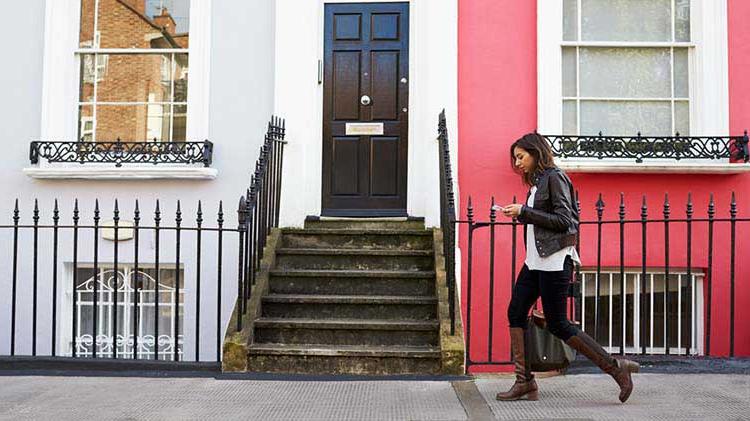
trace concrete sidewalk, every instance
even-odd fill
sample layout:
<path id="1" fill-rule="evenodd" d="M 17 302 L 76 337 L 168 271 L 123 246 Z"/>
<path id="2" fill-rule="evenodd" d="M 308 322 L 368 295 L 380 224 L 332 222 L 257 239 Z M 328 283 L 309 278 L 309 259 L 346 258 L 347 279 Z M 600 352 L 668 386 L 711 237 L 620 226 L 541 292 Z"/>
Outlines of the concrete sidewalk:
<path id="1" fill-rule="evenodd" d="M 511 377 L 480 378 L 473 381 L 412 381 L 408 380 L 348 381 L 295 381 L 218 379 L 211 377 L 178 378 L 41 376 L 0 375 L 0 420 L 50 419 L 80 420 L 95 419 L 223 419 L 284 420 L 370 420 L 565 419 L 741 420 L 750 418 L 750 376 L 742 374 L 636 374 L 636 389 L 627 404 L 620 404 L 617 398 L 617 385 L 603 374 L 579 374 L 539 379 L 540 401 L 498 402 L 494 399 L 495 392 L 507 389 L 513 381 Z"/>

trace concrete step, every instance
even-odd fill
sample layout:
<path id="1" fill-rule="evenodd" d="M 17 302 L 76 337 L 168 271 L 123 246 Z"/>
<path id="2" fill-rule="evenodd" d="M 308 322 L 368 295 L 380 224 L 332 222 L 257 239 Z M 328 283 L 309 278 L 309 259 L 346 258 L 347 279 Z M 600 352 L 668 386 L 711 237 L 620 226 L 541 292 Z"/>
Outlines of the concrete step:
<path id="1" fill-rule="evenodd" d="M 413 296 L 357 295 L 280 294 L 270 294 L 262 298 L 262 313 L 263 317 L 282 318 L 302 318 L 317 319 L 336 318 L 359 319 L 394 319 L 417 320 L 428 320 L 437 318 L 437 297 Z"/>
<path id="2" fill-rule="evenodd" d="M 434 266 L 434 258 L 432 250 L 366 250 L 344 249 L 325 249 L 279 248 L 276 253 L 276 269 L 320 269 L 349 270 L 403 270 L 412 271 L 431 270 Z"/>
<path id="3" fill-rule="evenodd" d="M 411 218 L 408 220 L 381 220 L 369 218 L 348 218 L 324 219 L 308 217 L 305 222 L 305 229 L 312 229 L 320 228 L 327 229 L 416 229 L 425 230 L 425 225 L 424 218 Z"/>
<path id="4" fill-rule="evenodd" d="M 358 295 L 424 296 L 435 296 L 435 271 L 373 271 L 325 270 L 275 270 L 270 272 L 270 292 L 276 294 L 314 294 L 321 295 L 326 294 L 335 295 L 339 294 Z"/>
<path id="5" fill-rule="evenodd" d="M 361 319 L 316 319 L 294 318 L 269 318 L 263 317 L 255 320 L 255 343 L 311 344 L 344 345 L 436 346 L 438 344 L 439 324 L 437 320 L 431 320 L 419 321 L 415 320 Z"/>
<path id="6" fill-rule="evenodd" d="M 439 348 L 431 346 L 408 347 L 358 346 L 338 346 L 271 344 L 252 344 L 248 350 L 248 367 L 249 371 L 311 374 L 343 374 L 388 375 L 403 374 L 440 374 L 441 365 Z"/>
<path id="7" fill-rule="evenodd" d="M 430 250 L 433 246 L 433 234 L 431 230 L 417 229 L 301 229 L 286 228 L 282 230 L 281 248 L 327 248 L 350 249 L 391 249 L 414 250 Z"/>

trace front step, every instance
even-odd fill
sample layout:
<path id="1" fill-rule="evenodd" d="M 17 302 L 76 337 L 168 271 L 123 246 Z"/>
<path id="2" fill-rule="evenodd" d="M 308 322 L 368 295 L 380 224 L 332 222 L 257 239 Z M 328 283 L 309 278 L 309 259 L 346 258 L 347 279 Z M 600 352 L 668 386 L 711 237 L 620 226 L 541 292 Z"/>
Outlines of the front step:
<path id="1" fill-rule="evenodd" d="M 415 347 L 401 346 L 365 346 L 361 345 L 343 346 L 252 344 L 248 350 L 248 364 L 256 371 L 287 373 L 320 374 L 366 374 L 370 375 L 419 374 L 439 374 L 441 369 L 440 351 L 438 347 L 426 346 Z"/>
<path id="2" fill-rule="evenodd" d="M 314 249 L 282 248 L 277 251 L 276 265 L 278 269 L 339 270 L 343 269 L 352 270 L 389 270 L 416 271 L 431 270 L 435 264 L 432 250 L 365 250 L 343 249 Z"/>
<path id="3" fill-rule="evenodd" d="M 341 294 L 360 295 L 423 296 L 435 296 L 435 271 L 368 271 L 346 270 L 275 270 L 270 272 L 270 292 L 274 294 L 312 294 L 321 295 L 325 294 L 334 295 Z"/>
<path id="4" fill-rule="evenodd" d="M 435 319 L 437 315 L 437 297 L 411 296 L 342 295 L 280 294 L 270 294 L 262 298 L 262 317 L 279 317 L 321 319 L 333 318 L 370 319 L 393 319 L 424 320 Z"/>
<path id="5" fill-rule="evenodd" d="M 402 250 L 424 250 L 432 248 L 432 232 L 427 230 L 402 229 L 398 230 L 372 229 L 296 229 L 288 228 L 283 230 L 281 248 L 287 248 L 360 249 L 391 250 L 395 249 Z"/>
<path id="6" fill-rule="evenodd" d="M 305 222 L 305 229 L 341 229 L 352 230 L 375 229 L 394 229 L 399 230 L 404 229 L 425 230 L 425 225 L 424 218 L 410 218 L 407 220 L 394 220 L 394 218 L 381 219 L 373 218 L 328 218 L 308 217 Z"/>
<path id="7" fill-rule="evenodd" d="M 439 323 L 435 320 L 422 321 L 408 320 L 368 319 L 305 319 L 283 318 L 260 318 L 255 321 L 255 341 L 261 343 L 294 344 L 357 345 L 403 345 L 414 346 L 437 345 Z"/>

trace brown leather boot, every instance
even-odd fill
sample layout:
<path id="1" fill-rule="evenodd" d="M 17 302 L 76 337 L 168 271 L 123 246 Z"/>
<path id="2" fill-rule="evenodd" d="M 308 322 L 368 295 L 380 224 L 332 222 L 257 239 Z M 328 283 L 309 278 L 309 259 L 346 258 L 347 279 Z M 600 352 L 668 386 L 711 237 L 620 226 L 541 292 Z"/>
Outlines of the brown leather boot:
<path id="1" fill-rule="evenodd" d="M 524 330 L 521 328 L 510 328 L 511 348 L 515 367 L 516 381 L 508 392 L 501 392 L 496 395 L 496 399 L 502 401 L 510 401 L 522 399 L 530 400 L 534 401 L 538 400 L 538 388 L 531 371 L 526 367 L 524 335 Z"/>
<path id="2" fill-rule="evenodd" d="M 633 389 L 633 385 L 631 373 L 639 371 L 639 364 L 635 362 L 625 359 L 615 359 L 609 354 L 592 338 L 584 332 L 580 332 L 575 336 L 571 337 L 566 343 L 573 348 L 584 355 L 606 373 L 613 377 L 620 387 L 619 400 L 624 403 L 629 397 Z"/>

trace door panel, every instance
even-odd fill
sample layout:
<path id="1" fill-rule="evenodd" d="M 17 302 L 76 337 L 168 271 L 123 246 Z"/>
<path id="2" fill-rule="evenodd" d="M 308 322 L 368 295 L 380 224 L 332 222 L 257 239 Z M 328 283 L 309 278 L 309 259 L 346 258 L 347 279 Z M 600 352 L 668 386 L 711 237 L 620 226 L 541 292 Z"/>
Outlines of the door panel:
<path id="1" fill-rule="evenodd" d="M 336 40 L 361 40 L 361 22 L 362 14 L 358 13 L 350 14 L 340 13 L 335 15 L 335 21 L 334 25 L 335 37 Z"/>
<path id="2" fill-rule="evenodd" d="M 333 189 L 333 194 L 341 196 L 359 196 L 360 190 L 357 181 L 359 178 L 359 170 L 358 166 L 360 153 L 359 152 L 360 143 L 358 138 L 354 137 L 335 137 L 333 140 L 333 166 L 334 170 L 332 179 Z"/>
<path id="3" fill-rule="evenodd" d="M 372 29 L 371 36 L 372 34 L 371 40 L 399 40 L 399 24 L 400 14 L 396 13 L 373 13 L 371 16 L 371 25 Z"/>
<path id="4" fill-rule="evenodd" d="M 373 120 L 397 120 L 399 115 L 398 106 L 399 51 L 390 52 L 373 52 L 371 55 L 372 77 L 372 88 L 373 96 L 372 115 Z"/>
<path id="5" fill-rule="evenodd" d="M 408 31 L 409 14 L 408 3 L 379 3 L 351 4 L 326 4 L 325 9 L 324 105 L 323 126 L 323 188 L 322 207 L 323 215 L 340 216 L 377 216 L 406 215 L 408 131 Z M 382 131 L 347 132 L 347 126 L 356 123 L 382 123 Z M 369 96 L 369 103 L 363 99 Z"/>
<path id="6" fill-rule="evenodd" d="M 371 191 L 373 196 L 396 196 L 398 193 L 398 176 L 399 176 L 397 164 L 398 160 L 398 151 L 399 137 L 371 137 L 371 144 L 372 166 L 371 171 L 372 175 L 371 180 Z"/>
<path id="7" fill-rule="evenodd" d="M 333 94 L 334 108 L 334 120 L 358 120 L 359 116 L 360 82 L 359 74 L 361 69 L 361 58 L 359 52 L 335 52 L 333 56 L 334 64 L 334 90 Z"/>

